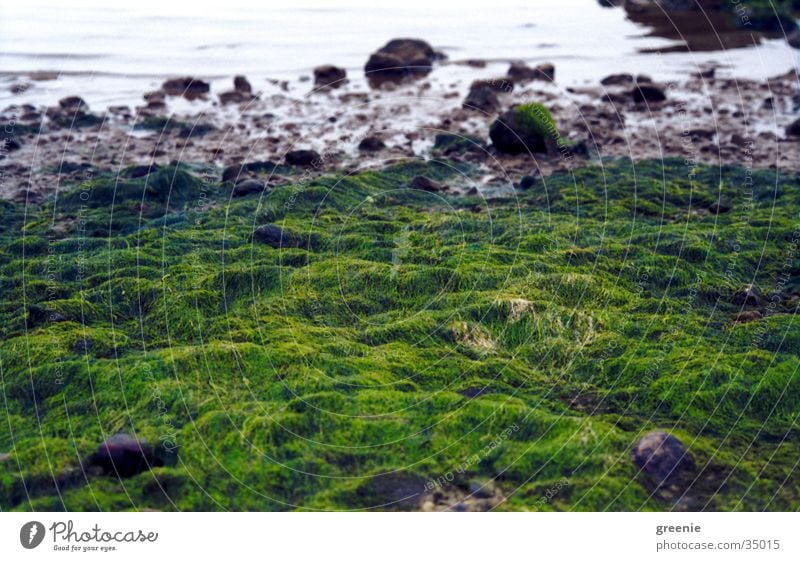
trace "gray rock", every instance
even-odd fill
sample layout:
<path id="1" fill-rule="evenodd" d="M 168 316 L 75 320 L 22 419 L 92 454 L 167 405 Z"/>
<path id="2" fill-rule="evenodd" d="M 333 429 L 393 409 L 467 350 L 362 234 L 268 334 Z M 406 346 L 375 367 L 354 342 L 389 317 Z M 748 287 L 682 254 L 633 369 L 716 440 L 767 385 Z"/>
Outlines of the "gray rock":
<path id="1" fill-rule="evenodd" d="M 686 472 L 694 469 L 693 460 L 680 440 L 662 431 L 656 431 L 646 434 L 634 447 L 631 458 L 633 463 L 654 485 L 659 486 L 670 483 Z"/>

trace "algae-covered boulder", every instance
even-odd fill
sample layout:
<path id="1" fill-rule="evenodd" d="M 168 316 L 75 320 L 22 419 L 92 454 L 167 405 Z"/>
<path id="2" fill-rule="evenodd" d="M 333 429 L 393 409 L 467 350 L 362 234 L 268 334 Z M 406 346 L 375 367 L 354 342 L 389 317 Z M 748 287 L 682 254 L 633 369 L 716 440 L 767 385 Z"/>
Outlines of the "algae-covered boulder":
<path id="1" fill-rule="evenodd" d="M 125 433 L 120 433 L 112 436 L 100 445 L 97 450 L 84 461 L 85 468 L 94 468 L 107 475 L 117 475 L 124 478 L 131 477 L 150 468 L 164 465 L 162 460 L 157 457 L 153 448 L 147 441 L 137 439 Z"/>
<path id="2" fill-rule="evenodd" d="M 546 153 L 548 149 L 548 139 L 558 136 L 557 129 L 553 118 L 548 109 L 538 102 L 514 106 L 494 122 L 490 129 L 490 139 L 498 151 L 510 154 L 516 154 L 528 152 Z"/>

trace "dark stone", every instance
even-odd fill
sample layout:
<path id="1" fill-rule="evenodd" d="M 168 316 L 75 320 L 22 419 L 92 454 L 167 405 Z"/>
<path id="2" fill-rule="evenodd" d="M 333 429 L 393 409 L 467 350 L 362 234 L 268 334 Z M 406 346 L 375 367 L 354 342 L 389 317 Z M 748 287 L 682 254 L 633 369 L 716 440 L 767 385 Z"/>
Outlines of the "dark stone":
<path id="1" fill-rule="evenodd" d="M 346 75 L 346 70 L 332 65 L 322 65 L 314 69 L 314 79 L 315 85 L 319 88 L 337 88 L 345 83 Z"/>
<path id="2" fill-rule="evenodd" d="M 409 184 L 409 188 L 431 192 L 440 192 L 446 189 L 446 187 L 440 183 L 425 176 L 415 176 Z"/>
<path id="3" fill-rule="evenodd" d="M 177 133 L 178 137 L 186 139 L 191 138 L 198 138 L 204 136 L 210 132 L 217 130 L 215 126 L 208 123 L 195 123 L 181 126 Z"/>
<path id="4" fill-rule="evenodd" d="M 490 138 L 498 151 L 510 154 L 517 154 L 529 152 L 547 153 L 548 149 L 546 136 L 542 132 L 518 122 L 517 111 L 512 108 L 495 121 L 490 128 Z"/>
<path id="5" fill-rule="evenodd" d="M 359 488 L 358 493 L 364 503 L 364 506 L 377 507 L 382 509 L 413 510 L 419 507 L 426 482 L 424 478 L 413 474 L 387 473 L 374 476 L 365 484 Z"/>
<path id="6" fill-rule="evenodd" d="M 201 80 L 197 80 L 190 77 L 184 77 L 166 80 L 161 87 L 167 95 L 176 96 L 183 96 L 192 99 L 203 95 L 209 92 L 210 88 L 209 84 Z"/>
<path id="7" fill-rule="evenodd" d="M 250 83 L 245 76 L 239 75 L 234 77 L 234 89 L 238 92 L 248 95 L 252 95 L 252 87 Z"/>
<path id="8" fill-rule="evenodd" d="M 796 49 L 800 49 L 800 29 L 796 29 L 790 33 L 787 37 L 787 41 L 790 46 Z"/>
<path id="9" fill-rule="evenodd" d="M 633 90 L 631 91 L 631 95 L 635 103 L 656 103 L 666 101 L 666 96 L 661 88 L 652 85 L 637 83 Z"/>
<path id="10" fill-rule="evenodd" d="M 634 77 L 630 74 L 624 73 L 619 74 L 613 74 L 608 76 L 601 80 L 601 84 L 606 86 L 613 85 L 628 85 L 634 83 Z"/>
<path id="11" fill-rule="evenodd" d="M 92 168 L 90 164 L 82 162 L 78 162 L 62 161 L 59 167 L 59 175 L 66 174 L 70 174 L 82 172 Z"/>
<path id="12" fill-rule="evenodd" d="M 236 164 L 230 165 L 224 168 L 221 178 L 223 182 L 235 181 L 251 172 L 254 173 L 260 172 L 273 173 L 277 166 L 275 163 L 268 161 L 254 161 L 241 164 Z"/>
<path id="13" fill-rule="evenodd" d="M 786 134 L 789 136 L 800 136 L 800 119 L 797 119 L 786 128 Z"/>
<path id="14" fill-rule="evenodd" d="M 94 346 L 93 340 L 87 337 L 84 337 L 77 342 L 74 349 L 76 353 L 83 355 L 88 354 Z"/>
<path id="15" fill-rule="evenodd" d="M 529 189 L 538 183 L 538 177 L 530 175 L 524 175 L 520 180 L 518 185 L 518 189 L 525 190 Z"/>
<path id="16" fill-rule="evenodd" d="M 225 105 L 233 103 L 244 103 L 252 100 L 252 95 L 241 92 L 236 90 L 231 90 L 233 91 L 228 91 L 219 93 L 218 96 L 221 104 Z"/>
<path id="17" fill-rule="evenodd" d="M 152 163 L 147 165 L 139 165 L 131 167 L 126 173 L 127 177 L 132 178 L 138 178 L 146 176 L 153 172 L 158 171 L 158 166 Z"/>
<path id="18" fill-rule="evenodd" d="M 35 304 L 33 304 L 28 306 L 28 321 L 31 326 L 40 326 L 49 323 L 58 323 L 68 321 L 67 317 L 59 312 L 53 310 L 49 310 Z"/>
<path id="19" fill-rule="evenodd" d="M 259 227 L 255 230 L 253 236 L 254 240 L 271 246 L 275 249 L 293 247 L 298 247 L 302 244 L 294 235 L 274 224 L 268 224 Z"/>
<path id="20" fill-rule="evenodd" d="M 262 192 L 265 188 L 264 182 L 256 179 L 245 179 L 235 184 L 232 193 L 232 197 L 239 197 Z"/>
<path id="21" fill-rule="evenodd" d="M 295 166 L 315 166 L 321 163 L 321 157 L 316 151 L 310 150 L 296 150 L 286 153 L 285 160 L 287 164 Z"/>
<path id="22" fill-rule="evenodd" d="M 461 135 L 450 133 L 440 133 L 435 136 L 434 146 L 434 150 L 439 151 L 445 154 L 458 153 L 470 151 L 477 152 L 484 152 L 485 146 L 483 140 L 477 137 L 468 135 Z"/>
<path id="23" fill-rule="evenodd" d="M 469 399 L 473 399 L 485 394 L 490 393 L 487 387 L 470 387 L 458 392 L 463 396 Z"/>
<path id="24" fill-rule="evenodd" d="M 385 82 L 398 82 L 423 76 L 429 73 L 435 60 L 440 57 L 429 44 L 422 40 L 416 39 L 394 39 L 371 55 L 365 66 L 365 72 L 370 83 L 373 87 L 378 86 Z"/>
<path id="25" fill-rule="evenodd" d="M 631 457 L 632 461 L 655 486 L 659 486 L 670 483 L 684 473 L 694 469 L 693 461 L 680 440 L 662 431 L 656 431 L 646 434 L 634 447 Z"/>
<path id="26" fill-rule="evenodd" d="M 751 306 L 755 307 L 764 305 L 766 301 L 759 288 L 752 284 L 749 284 L 734 293 L 731 301 L 734 305 L 741 306 Z"/>
<path id="27" fill-rule="evenodd" d="M 360 151 L 369 152 L 376 152 L 385 149 L 386 147 L 385 143 L 377 136 L 367 136 L 359 143 L 358 148 Z"/>
<path id="28" fill-rule="evenodd" d="M 517 62 L 511 64 L 507 72 L 508 77 L 515 82 L 525 82 L 538 80 L 554 82 L 555 74 L 555 67 L 550 63 L 546 63 L 540 64 L 533 68 L 521 62 Z"/>
<path id="29" fill-rule="evenodd" d="M 166 94 L 160 90 L 155 91 L 147 92 L 143 95 L 144 100 L 148 102 L 164 102 L 166 98 Z"/>
<path id="30" fill-rule="evenodd" d="M 14 151 L 18 150 L 23 146 L 20 140 L 15 137 L 7 137 L 0 140 L 0 154 Z"/>
<path id="31" fill-rule="evenodd" d="M 90 468 L 99 469 L 104 475 L 117 475 L 123 478 L 130 477 L 154 467 L 163 466 L 163 461 L 157 458 L 151 445 L 144 440 L 139 440 L 127 434 L 121 433 L 112 436 L 99 446 L 97 450 L 84 461 L 84 468 Z"/>
<path id="32" fill-rule="evenodd" d="M 88 106 L 83 99 L 77 96 L 68 96 L 59 100 L 59 106 L 63 109 L 70 111 L 88 110 Z"/>
<path id="33" fill-rule="evenodd" d="M 754 310 L 749 310 L 747 311 L 743 311 L 737 314 L 733 319 L 733 323 L 744 323 L 757 320 L 763 318 L 762 314 L 758 311 Z"/>
<path id="34" fill-rule="evenodd" d="M 466 109 L 473 109 L 488 113 L 494 113 L 499 107 L 499 100 L 496 93 L 491 88 L 484 87 L 480 88 L 472 88 L 463 102 L 462 107 Z"/>

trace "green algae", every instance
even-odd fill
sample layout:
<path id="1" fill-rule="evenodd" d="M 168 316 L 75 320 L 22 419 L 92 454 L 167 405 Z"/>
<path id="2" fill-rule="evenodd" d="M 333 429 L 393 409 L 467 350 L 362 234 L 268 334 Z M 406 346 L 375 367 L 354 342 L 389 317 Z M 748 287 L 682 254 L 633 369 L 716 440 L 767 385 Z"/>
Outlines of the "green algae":
<path id="1" fill-rule="evenodd" d="M 456 473 L 454 486 L 494 477 L 508 498 L 501 509 L 614 510 L 681 508 L 646 492 L 628 456 L 643 430 L 668 429 L 688 445 L 702 473 L 689 507 L 727 510 L 796 509 L 800 490 L 792 476 L 797 457 L 800 387 L 796 311 L 800 264 L 796 251 L 800 182 L 794 177 L 737 168 L 686 168 L 681 160 L 661 162 L 611 162 L 551 176 L 516 198 L 481 202 L 422 193 L 404 187 L 418 174 L 442 181 L 468 170 L 459 164 L 404 162 L 376 171 L 295 183 L 254 196 L 231 200 L 228 187 L 189 166 L 169 166 L 137 180 L 100 176 L 59 193 L 38 212 L 10 203 L 0 203 L 0 387 L 7 415 L 0 433 L 0 451 L 12 454 L 0 473 L 0 506 L 4 510 L 260 510 L 373 508 L 390 495 L 368 475 L 396 473 L 394 481 L 421 487 L 447 473 Z M 106 435 L 122 430 L 177 447 L 172 463 L 120 482 L 100 476 L 68 477 Z M 730 303 L 734 292 L 752 281 L 778 303 L 755 322 L 733 323 L 741 307 Z M 273 222 L 305 240 L 301 247 L 277 249 L 252 241 L 254 227 Z M 568 482 L 552 501 L 539 501 L 547 489 Z M 711 211 L 722 195 L 733 203 L 724 214 Z"/>

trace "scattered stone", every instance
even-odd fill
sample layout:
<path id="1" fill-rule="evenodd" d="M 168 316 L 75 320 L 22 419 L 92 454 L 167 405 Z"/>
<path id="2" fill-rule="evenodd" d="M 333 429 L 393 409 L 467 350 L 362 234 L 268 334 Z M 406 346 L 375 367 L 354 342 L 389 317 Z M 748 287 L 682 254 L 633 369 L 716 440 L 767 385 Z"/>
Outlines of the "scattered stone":
<path id="1" fill-rule="evenodd" d="M 409 184 L 409 188 L 429 192 L 440 192 L 447 189 L 444 185 L 434 180 L 424 176 L 415 176 Z"/>
<path id="2" fill-rule="evenodd" d="M 157 458 L 151 445 L 144 440 L 139 440 L 125 433 L 120 433 L 112 436 L 99 446 L 97 450 L 84 461 L 84 467 L 93 471 L 97 470 L 106 475 L 117 475 L 123 478 L 128 478 L 154 467 L 163 466 L 163 461 Z"/>
<path id="3" fill-rule="evenodd" d="M 94 341 L 87 337 L 82 338 L 75 344 L 74 351 L 79 354 L 83 355 L 87 355 L 91 350 L 94 346 Z"/>
<path id="4" fill-rule="evenodd" d="M 735 145 L 739 147 L 745 147 L 750 141 L 738 133 L 734 133 L 731 137 L 730 142 Z"/>
<path id="5" fill-rule="evenodd" d="M 661 88 L 652 85 L 644 84 L 638 81 L 631 93 L 634 103 L 656 103 L 666 101 L 666 96 Z"/>
<path id="6" fill-rule="evenodd" d="M 601 84 L 605 86 L 616 85 L 626 85 L 633 84 L 634 78 L 631 74 L 623 73 L 618 74 L 613 74 L 608 76 L 601 80 Z"/>
<path id="7" fill-rule="evenodd" d="M 800 29 L 796 29 L 790 33 L 787 37 L 787 41 L 790 46 L 796 49 L 800 49 Z"/>
<path id="8" fill-rule="evenodd" d="M 433 63 L 440 57 L 427 42 L 417 39 L 394 39 L 370 56 L 365 66 L 365 73 L 372 87 L 380 86 L 385 82 L 396 82 L 420 77 L 428 74 L 432 69 Z"/>
<path id="9" fill-rule="evenodd" d="M 800 136 L 800 118 L 791 123 L 786 129 L 787 136 Z"/>
<path id="10" fill-rule="evenodd" d="M 440 133 L 436 135 L 433 148 L 437 151 L 446 154 L 469 152 L 476 152 L 483 153 L 485 149 L 485 145 L 483 140 L 475 136 L 467 135 L 462 135 L 450 133 Z"/>
<path id="11" fill-rule="evenodd" d="M 470 90 L 462 105 L 466 109 L 474 109 L 485 112 L 494 112 L 500 107 L 498 94 L 509 93 L 513 91 L 514 84 L 510 79 L 502 78 L 479 80 L 474 81 L 471 85 Z"/>
<path id="12" fill-rule="evenodd" d="M 298 247 L 302 244 L 294 235 L 274 224 L 268 224 L 259 227 L 255 230 L 253 236 L 254 240 L 268 245 L 277 249 L 283 248 Z"/>
<path id="13" fill-rule="evenodd" d="M 346 70 L 342 68 L 331 65 L 322 65 L 314 69 L 314 80 L 315 86 L 319 89 L 334 89 L 339 87 L 345 83 L 346 77 Z"/>
<path id="14" fill-rule="evenodd" d="M 59 100 L 59 106 L 63 109 L 69 111 L 84 111 L 88 110 L 88 106 L 83 99 L 77 96 L 69 96 Z"/>
<path id="15" fill-rule="evenodd" d="M 539 179 L 538 176 L 525 175 L 521 177 L 521 178 L 517 186 L 520 190 L 527 190 L 531 188 L 536 185 Z"/>
<path id="16" fill-rule="evenodd" d="M 162 84 L 162 88 L 167 95 L 174 96 L 182 96 L 188 99 L 195 99 L 202 96 L 210 91 L 210 86 L 206 82 L 189 77 L 169 79 Z"/>
<path id="17" fill-rule="evenodd" d="M 732 304 L 739 306 L 750 306 L 757 307 L 765 304 L 766 300 L 758 287 L 752 284 L 748 284 L 737 292 L 735 292 L 731 300 Z"/>
<path id="18" fill-rule="evenodd" d="M 376 136 L 367 136 L 359 143 L 358 148 L 360 151 L 367 152 L 376 152 L 382 150 L 386 148 L 386 146 L 382 139 Z"/>
<path id="19" fill-rule="evenodd" d="M 754 310 L 749 310 L 738 313 L 733 320 L 734 323 L 744 323 L 757 320 L 763 318 L 762 314 L 758 311 Z"/>
<path id="20" fill-rule="evenodd" d="M 17 95 L 23 93 L 32 87 L 32 84 L 28 83 L 15 83 L 10 86 L 9 91 L 13 94 Z"/>
<path id="21" fill-rule="evenodd" d="M 358 495 L 369 506 L 384 509 L 395 509 L 405 511 L 419 509 L 426 482 L 424 478 L 413 474 L 387 473 L 374 476 L 358 489 Z"/>
<path id="22" fill-rule="evenodd" d="M 252 95 L 252 87 L 250 83 L 245 76 L 239 75 L 234 77 L 234 89 L 238 92 L 248 95 Z"/>
<path id="23" fill-rule="evenodd" d="M 287 153 L 285 157 L 286 163 L 290 165 L 307 167 L 310 166 L 316 166 L 321 163 L 321 157 L 315 150 L 295 150 Z"/>
<path id="24" fill-rule="evenodd" d="M 158 166 L 152 163 L 145 165 L 138 165 L 134 166 L 127 170 L 126 176 L 130 178 L 139 178 L 144 177 L 158 170 Z"/>
<path id="25" fill-rule="evenodd" d="M 49 323 L 58 323 L 68 321 L 67 317 L 59 312 L 46 309 L 36 304 L 32 304 L 28 306 L 28 321 L 31 326 L 40 326 Z"/>
<path id="26" fill-rule="evenodd" d="M 508 70 L 507 75 L 510 79 L 516 82 L 525 82 L 539 80 L 553 82 L 555 77 L 555 69 L 553 64 L 549 63 L 540 64 L 532 68 L 521 62 L 517 62 L 511 64 Z"/>
<path id="27" fill-rule="evenodd" d="M 210 132 L 217 130 L 215 126 L 208 123 L 197 122 L 192 124 L 187 124 L 180 127 L 177 134 L 178 138 L 198 138 L 204 136 Z"/>
<path id="28" fill-rule="evenodd" d="M 233 189 L 232 194 L 233 197 L 239 197 L 262 192 L 265 188 L 265 183 L 256 179 L 244 179 L 241 181 L 236 183 Z"/>
<path id="29" fill-rule="evenodd" d="M 235 103 L 244 103 L 252 100 L 252 95 L 243 93 L 239 91 L 233 90 L 219 93 L 218 96 L 221 104 L 225 105 Z"/>
<path id="30" fill-rule="evenodd" d="M 18 150 L 22 148 L 22 143 L 15 137 L 8 137 L 0 139 L 0 154 L 1 154 Z"/>
<path id="31" fill-rule="evenodd" d="M 655 431 L 647 434 L 637 443 L 632 452 L 632 461 L 656 487 L 672 482 L 684 472 L 694 470 L 693 460 L 680 440 L 662 431 Z"/>

